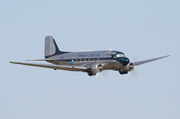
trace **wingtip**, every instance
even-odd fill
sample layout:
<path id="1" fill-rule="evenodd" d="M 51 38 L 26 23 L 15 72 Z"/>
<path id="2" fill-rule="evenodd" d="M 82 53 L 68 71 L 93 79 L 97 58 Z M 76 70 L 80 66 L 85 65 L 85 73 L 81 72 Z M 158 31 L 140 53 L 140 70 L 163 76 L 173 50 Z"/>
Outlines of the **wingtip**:
<path id="1" fill-rule="evenodd" d="M 167 56 L 163 56 L 166 57 L 172 56 L 170 55 L 165 55 Z"/>
<path id="2" fill-rule="evenodd" d="M 11 61 L 8 63 L 16 64 L 18 62 Z"/>

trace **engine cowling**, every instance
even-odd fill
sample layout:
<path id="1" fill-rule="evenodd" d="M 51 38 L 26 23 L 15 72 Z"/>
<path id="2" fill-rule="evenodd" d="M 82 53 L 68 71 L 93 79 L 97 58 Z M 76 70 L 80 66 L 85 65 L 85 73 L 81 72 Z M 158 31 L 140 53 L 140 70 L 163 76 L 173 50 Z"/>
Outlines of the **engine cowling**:
<path id="1" fill-rule="evenodd" d="M 96 64 L 92 64 L 91 67 L 91 71 L 89 72 L 88 73 L 89 76 L 95 75 L 103 70 L 103 68 L 101 64 L 95 63 Z"/>
<path id="2" fill-rule="evenodd" d="M 128 65 L 122 67 L 120 71 L 119 70 L 120 74 L 127 74 L 128 72 L 133 70 L 134 68 L 134 64 L 133 63 L 129 63 Z"/>

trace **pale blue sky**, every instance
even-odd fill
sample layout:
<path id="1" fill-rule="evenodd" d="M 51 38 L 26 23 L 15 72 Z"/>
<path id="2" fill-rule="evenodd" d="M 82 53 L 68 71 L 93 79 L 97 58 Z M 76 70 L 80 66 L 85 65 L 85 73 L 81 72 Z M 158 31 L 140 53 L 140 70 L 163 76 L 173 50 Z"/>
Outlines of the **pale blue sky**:
<path id="1" fill-rule="evenodd" d="M 177 0 L 150 0 L 148 1 L 134 0 L 127 1 L 123 0 L 96 0 L 86 1 L 80 0 L 72 1 L 48 0 L 40 1 L 34 0 L 28 1 L 16 0 L 17 1 L 8 0 L 0 2 L 0 13 L 1 17 L 0 22 L 1 45 L 0 49 L 1 53 L 0 72 L 1 72 L 0 87 L 0 119 L 47 119 L 51 118 L 56 119 L 95 119 L 99 118 L 106 119 L 161 119 L 180 119 L 180 63 L 179 65 L 180 57 L 179 49 L 180 41 L 180 2 Z M 92 49 L 97 50 L 106 50 L 110 48 L 124 52 L 131 61 L 136 57 L 141 60 L 157 57 L 170 54 L 170 57 L 157 61 L 139 66 L 135 68 L 139 75 L 136 79 L 129 79 L 127 75 L 120 76 L 119 72 L 111 71 L 105 80 L 101 73 L 97 78 L 89 77 L 86 73 L 76 72 L 71 72 L 59 70 L 55 71 L 50 69 L 32 67 L 10 64 L 9 61 L 24 61 L 28 59 L 40 59 L 44 58 L 44 37 L 51 34 L 55 39 L 60 49 L 66 51 L 75 51 Z"/>

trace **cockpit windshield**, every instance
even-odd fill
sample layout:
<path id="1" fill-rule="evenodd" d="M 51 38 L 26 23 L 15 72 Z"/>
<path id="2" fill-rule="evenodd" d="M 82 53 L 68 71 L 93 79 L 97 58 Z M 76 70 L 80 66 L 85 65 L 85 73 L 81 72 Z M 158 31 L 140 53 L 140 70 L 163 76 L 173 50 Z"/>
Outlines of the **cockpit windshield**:
<path id="1" fill-rule="evenodd" d="M 122 53 L 118 53 L 117 52 L 116 57 L 124 57 L 126 56 Z"/>

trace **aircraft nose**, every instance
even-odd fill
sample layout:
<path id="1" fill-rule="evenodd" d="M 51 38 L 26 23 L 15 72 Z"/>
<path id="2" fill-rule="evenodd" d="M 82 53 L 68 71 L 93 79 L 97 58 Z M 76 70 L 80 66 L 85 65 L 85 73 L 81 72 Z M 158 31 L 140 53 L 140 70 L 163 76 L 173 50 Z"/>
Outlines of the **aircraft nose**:
<path id="1" fill-rule="evenodd" d="M 124 57 L 121 62 L 123 66 L 125 66 L 131 61 L 126 57 Z"/>

